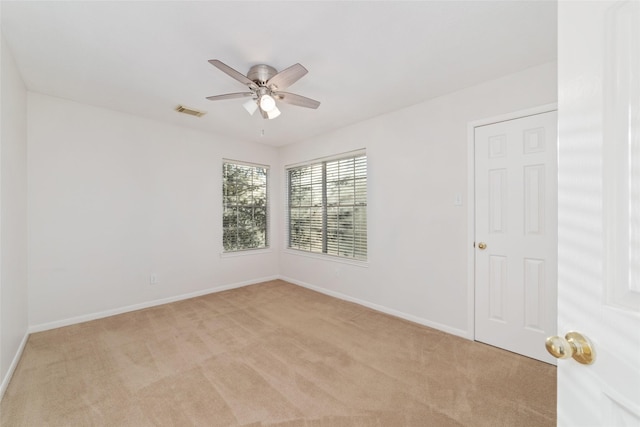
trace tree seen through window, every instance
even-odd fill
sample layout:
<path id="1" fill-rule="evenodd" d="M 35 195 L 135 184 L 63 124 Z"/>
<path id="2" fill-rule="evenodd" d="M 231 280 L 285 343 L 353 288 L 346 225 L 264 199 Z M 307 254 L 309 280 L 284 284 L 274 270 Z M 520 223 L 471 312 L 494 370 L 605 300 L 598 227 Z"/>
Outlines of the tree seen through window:
<path id="1" fill-rule="evenodd" d="M 263 166 L 240 164 L 226 161 L 223 165 L 223 247 L 225 252 L 264 248 L 268 246 L 268 205 L 267 190 L 268 168 Z"/>

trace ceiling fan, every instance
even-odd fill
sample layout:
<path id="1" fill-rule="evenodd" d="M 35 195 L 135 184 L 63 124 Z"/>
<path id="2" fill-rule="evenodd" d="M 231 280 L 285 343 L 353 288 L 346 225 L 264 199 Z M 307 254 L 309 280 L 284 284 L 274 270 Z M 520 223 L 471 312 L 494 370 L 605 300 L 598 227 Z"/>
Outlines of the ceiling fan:
<path id="1" fill-rule="evenodd" d="M 317 109 L 321 102 L 303 96 L 283 91 L 304 76 L 308 71 L 299 62 L 279 72 L 274 68 L 268 65 L 260 64 L 252 66 L 246 76 L 235 70 L 217 59 L 207 61 L 233 78 L 244 84 L 249 88 L 248 92 L 231 93 L 206 97 L 212 101 L 248 97 L 252 98 L 242 105 L 252 116 L 258 109 L 264 119 L 272 119 L 277 117 L 281 114 L 276 105 L 276 101 L 308 108 Z"/>

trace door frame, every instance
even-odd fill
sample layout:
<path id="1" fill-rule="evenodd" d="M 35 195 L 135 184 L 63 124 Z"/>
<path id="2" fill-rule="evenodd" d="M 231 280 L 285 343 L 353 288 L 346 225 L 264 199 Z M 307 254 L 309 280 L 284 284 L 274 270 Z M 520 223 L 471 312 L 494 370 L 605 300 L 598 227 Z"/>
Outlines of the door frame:
<path id="1" fill-rule="evenodd" d="M 467 338 L 475 341 L 475 249 L 474 245 L 475 241 L 475 130 L 476 127 L 483 126 L 549 112 L 558 110 L 557 103 L 551 103 L 487 118 L 469 122 L 467 126 L 467 240 Z"/>

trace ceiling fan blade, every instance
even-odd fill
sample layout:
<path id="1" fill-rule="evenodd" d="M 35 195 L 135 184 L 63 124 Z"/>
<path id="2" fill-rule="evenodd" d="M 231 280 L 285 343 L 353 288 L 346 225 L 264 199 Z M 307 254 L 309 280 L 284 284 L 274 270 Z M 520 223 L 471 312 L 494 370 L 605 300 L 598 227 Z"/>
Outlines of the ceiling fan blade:
<path id="1" fill-rule="evenodd" d="M 315 109 L 319 108 L 320 102 L 300 95 L 284 92 L 274 92 L 273 95 L 281 102 L 293 105 L 298 106 Z"/>
<path id="2" fill-rule="evenodd" d="M 304 67 L 301 64 L 297 63 L 281 71 L 267 81 L 267 86 L 274 90 L 285 89 L 290 86 L 301 78 L 309 71 Z"/>
<path id="3" fill-rule="evenodd" d="M 251 92 L 243 92 L 241 93 L 232 93 L 207 97 L 205 98 L 212 101 L 239 98 L 248 97 L 255 95 Z"/>
<path id="4" fill-rule="evenodd" d="M 254 82 L 241 73 L 232 68 L 220 61 L 215 59 L 213 59 L 208 61 L 208 62 L 222 71 L 233 78 L 246 85 L 253 89 L 257 89 L 258 85 Z"/>

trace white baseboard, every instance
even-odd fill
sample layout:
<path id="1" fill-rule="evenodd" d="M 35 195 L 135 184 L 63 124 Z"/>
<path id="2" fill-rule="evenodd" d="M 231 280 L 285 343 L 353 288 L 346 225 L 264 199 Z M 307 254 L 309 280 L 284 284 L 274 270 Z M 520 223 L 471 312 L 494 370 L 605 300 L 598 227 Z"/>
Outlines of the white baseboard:
<path id="1" fill-rule="evenodd" d="M 19 362 L 25 347 L 27 341 L 30 333 L 25 333 L 23 338 L 8 370 L 0 385 L 0 399 L 1 401 L 9 384 L 15 370 Z"/>
<path id="2" fill-rule="evenodd" d="M 386 314 L 406 320 L 444 332 L 467 339 L 473 340 L 473 335 L 468 331 L 455 328 L 406 313 L 387 307 L 367 301 L 352 297 L 338 292 L 332 291 L 294 279 L 284 276 L 279 276 L 280 279 L 308 289 L 340 299 L 358 304 Z"/>
<path id="3" fill-rule="evenodd" d="M 278 279 L 281 278 L 278 276 L 267 277 L 206 289 L 194 292 L 155 300 L 118 308 L 55 321 L 36 325 L 31 325 L 28 332 L 31 333 L 39 332 L 99 319 L 129 312 L 192 298 L 200 296 L 246 286 Z"/>

